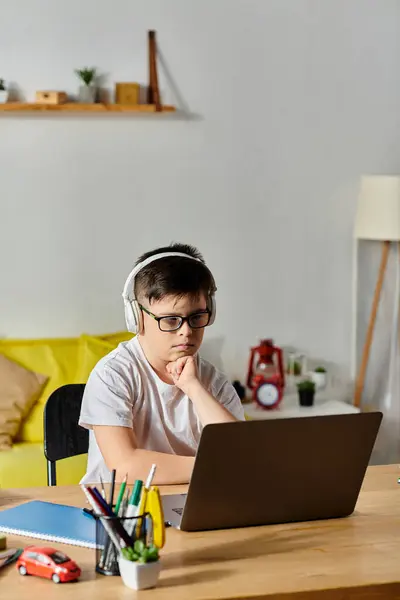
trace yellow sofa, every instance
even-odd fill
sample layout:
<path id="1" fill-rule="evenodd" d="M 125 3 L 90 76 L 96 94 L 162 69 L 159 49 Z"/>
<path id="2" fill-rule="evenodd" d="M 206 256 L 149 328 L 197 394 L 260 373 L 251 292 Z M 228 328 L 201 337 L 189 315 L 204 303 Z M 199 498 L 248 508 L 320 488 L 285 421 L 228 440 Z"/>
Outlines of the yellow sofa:
<path id="1" fill-rule="evenodd" d="M 40 398 L 22 425 L 11 450 L 0 451 L 0 488 L 39 486 L 47 485 L 46 466 L 43 450 L 43 410 L 49 395 L 57 388 L 68 383 L 85 383 L 91 371 L 97 362 L 120 343 L 131 338 L 132 334 L 125 332 L 96 336 L 91 336 L 84 334 L 76 338 L 23 340 L 0 339 L 0 353 L 28 369 L 47 375 L 49 379 Z M 85 472 L 87 455 L 83 455 L 57 462 L 57 485 L 77 484 Z"/>

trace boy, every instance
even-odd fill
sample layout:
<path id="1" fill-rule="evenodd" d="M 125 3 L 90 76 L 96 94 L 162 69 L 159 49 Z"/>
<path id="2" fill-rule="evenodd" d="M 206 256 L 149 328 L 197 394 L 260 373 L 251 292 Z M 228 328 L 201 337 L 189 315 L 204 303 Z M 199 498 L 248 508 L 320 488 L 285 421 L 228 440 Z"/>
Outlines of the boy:
<path id="1" fill-rule="evenodd" d="M 215 285 L 214 280 L 201 255 L 193 246 L 174 244 L 147 253 L 140 257 L 127 280 L 123 293 L 128 330 L 138 334 L 131 340 L 121 344 L 97 364 L 90 376 L 85 389 L 79 424 L 91 430 L 87 472 L 81 483 L 92 483 L 110 480 L 110 471 L 116 468 L 118 481 L 128 475 L 128 481 L 145 480 L 153 463 L 157 465 L 154 483 L 159 485 L 185 483 L 190 479 L 202 428 L 209 423 L 222 423 L 244 419 L 244 411 L 236 392 L 228 380 L 209 363 L 198 356 L 205 329 L 215 318 Z"/>

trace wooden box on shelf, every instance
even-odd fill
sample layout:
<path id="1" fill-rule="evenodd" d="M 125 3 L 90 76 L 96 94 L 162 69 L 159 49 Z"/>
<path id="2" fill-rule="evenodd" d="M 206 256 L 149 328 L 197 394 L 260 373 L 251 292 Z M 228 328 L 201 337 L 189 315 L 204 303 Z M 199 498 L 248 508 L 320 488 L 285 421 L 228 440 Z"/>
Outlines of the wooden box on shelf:
<path id="1" fill-rule="evenodd" d="M 115 83 L 115 103 L 121 105 L 135 105 L 139 104 L 140 100 L 140 85 L 137 83 Z"/>
<path id="2" fill-rule="evenodd" d="M 41 104 L 47 104 L 56 105 L 63 104 L 67 102 L 67 93 L 60 91 L 37 91 L 35 98 L 36 103 Z"/>

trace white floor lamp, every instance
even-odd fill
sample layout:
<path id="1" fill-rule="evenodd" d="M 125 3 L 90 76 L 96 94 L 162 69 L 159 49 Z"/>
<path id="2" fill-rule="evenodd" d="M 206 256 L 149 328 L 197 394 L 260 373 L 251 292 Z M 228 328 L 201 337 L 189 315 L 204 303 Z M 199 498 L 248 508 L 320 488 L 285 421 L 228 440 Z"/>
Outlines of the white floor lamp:
<path id="1" fill-rule="evenodd" d="M 363 392 L 375 325 L 389 254 L 391 243 L 396 242 L 400 252 L 400 176 L 362 176 L 354 231 L 355 245 L 355 267 L 354 271 L 355 283 L 353 291 L 354 295 L 353 304 L 353 319 L 357 322 L 357 255 L 358 239 L 381 241 L 382 248 L 380 264 L 362 356 L 360 367 L 356 379 L 354 401 L 356 407 L 360 406 Z M 395 301 L 396 311 L 398 311 L 398 297 Z M 356 339 L 353 339 L 353 350 L 355 350 Z"/>

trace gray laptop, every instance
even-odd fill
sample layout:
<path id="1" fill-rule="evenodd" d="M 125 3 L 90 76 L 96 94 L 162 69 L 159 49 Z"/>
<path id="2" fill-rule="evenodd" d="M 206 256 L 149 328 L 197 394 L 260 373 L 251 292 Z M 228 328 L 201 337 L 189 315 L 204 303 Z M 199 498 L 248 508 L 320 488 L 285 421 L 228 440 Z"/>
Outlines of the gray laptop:
<path id="1" fill-rule="evenodd" d="M 382 419 L 382 412 L 364 413 L 240 422 L 208 425 L 203 429 L 187 494 L 163 496 L 165 522 L 186 532 L 345 517 L 353 513 Z"/>

